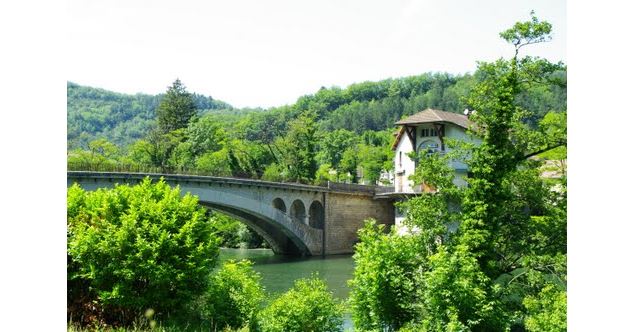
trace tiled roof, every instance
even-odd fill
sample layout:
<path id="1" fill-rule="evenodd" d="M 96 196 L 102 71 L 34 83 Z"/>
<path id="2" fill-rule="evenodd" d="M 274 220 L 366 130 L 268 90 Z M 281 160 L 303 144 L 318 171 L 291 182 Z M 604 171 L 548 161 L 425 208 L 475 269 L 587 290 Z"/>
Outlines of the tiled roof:
<path id="1" fill-rule="evenodd" d="M 401 139 L 401 138 L 405 131 L 404 127 L 402 126 L 396 134 L 395 132 L 395 139 L 392 146 L 392 150 L 395 150 L 397 146 L 397 145 Z"/>
<path id="2" fill-rule="evenodd" d="M 461 114 L 448 112 L 439 110 L 427 109 L 423 111 L 415 114 L 399 121 L 394 124 L 399 125 L 405 125 L 418 124 L 440 122 L 448 122 L 452 123 L 456 125 L 467 129 L 470 124 L 467 116 Z"/>

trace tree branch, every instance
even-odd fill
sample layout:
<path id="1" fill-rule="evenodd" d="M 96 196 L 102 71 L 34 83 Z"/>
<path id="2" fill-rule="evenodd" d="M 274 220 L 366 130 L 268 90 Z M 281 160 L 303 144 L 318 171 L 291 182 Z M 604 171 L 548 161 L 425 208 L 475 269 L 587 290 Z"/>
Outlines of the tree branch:
<path id="1" fill-rule="evenodd" d="M 551 150 L 561 146 L 565 146 L 566 144 L 566 142 L 560 142 L 555 145 L 552 145 L 540 150 L 527 154 L 522 157 L 517 159 L 517 161 L 519 161 L 527 159 L 534 156 Z"/>

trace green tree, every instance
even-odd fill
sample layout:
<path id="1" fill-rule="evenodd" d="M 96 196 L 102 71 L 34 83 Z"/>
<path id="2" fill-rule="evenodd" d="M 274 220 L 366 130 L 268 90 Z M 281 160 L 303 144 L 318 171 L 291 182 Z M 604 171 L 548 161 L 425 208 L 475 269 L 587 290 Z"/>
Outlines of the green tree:
<path id="1" fill-rule="evenodd" d="M 352 183 L 357 183 L 357 169 L 359 162 L 357 150 L 353 146 L 343 152 L 341 161 L 338 167 L 338 175 L 340 174 L 344 175 L 344 180 L 349 180 L 349 173 L 350 175 L 350 179 Z"/>
<path id="2" fill-rule="evenodd" d="M 154 166 L 153 151 L 153 146 L 149 141 L 142 139 L 136 141 L 128 147 L 127 158 L 137 165 L 144 166 Z"/>
<path id="3" fill-rule="evenodd" d="M 70 167 L 87 167 L 90 169 L 101 170 L 101 166 L 112 166 L 116 164 L 119 156 L 119 150 L 117 146 L 105 139 L 101 138 L 88 142 L 88 150 L 77 149 L 68 153 L 67 161 Z"/>
<path id="4" fill-rule="evenodd" d="M 92 192 L 85 191 L 76 184 L 69 188 L 67 197 L 68 307 L 74 318 L 96 314 L 108 322 L 131 323 L 144 310 L 152 308 L 161 315 L 177 312 L 206 290 L 210 273 L 218 257 L 218 245 L 210 224 L 206 222 L 205 211 L 198 206 L 197 198 L 188 194 L 182 197 L 178 188 L 172 189 L 163 181 L 153 183 L 147 178 L 135 186 L 119 185 L 112 189 L 102 189 Z M 100 311 L 89 312 L 96 306 Z"/>
<path id="5" fill-rule="evenodd" d="M 360 243 L 356 244 L 354 257 L 355 267 L 353 279 L 349 283 L 351 290 L 350 303 L 356 328 L 366 331 L 396 330 L 408 322 L 416 318 L 419 311 L 420 301 L 417 282 L 417 278 L 422 262 L 421 250 L 418 241 L 413 237 L 397 235 L 394 230 L 386 234 L 382 225 L 376 226 L 375 221 L 369 221 L 359 232 Z"/>
<path id="6" fill-rule="evenodd" d="M 264 297 L 264 290 L 260 283 L 260 275 L 252 269 L 252 262 L 245 260 L 240 261 L 230 261 L 223 263 L 222 267 L 211 277 L 210 288 L 203 300 L 203 307 L 204 315 L 211 320 L 212 330 L 220 330 L 228 327 L 232 329 L 238 329 L 247 326 L 254 321 L 258 309 Z"/>
<path id="7" fill-rule="evenodd" d="M 411 237 L 417 241 L 420 249 L 421 264 L 414 269 L 421 272 L 415 275 L 417 296 L 412 301 L 419 311 L 405 326 L 410 329 L 491 331 L 525 327 L 531 329 L 541 326 L 554 326 L 552 317 L 562 317 L 562 295 L 566 293 L 566 175 L 552 181 L 541 178 L 542 161 L 531 158 L 566 145 L 566 116 L 548 115 L 537 128 L 530 126 L 532 112 L 524 110 L 517 96 L 534 86 L 551 84 L 552 74 L 563 69 L 562 64 L 552 64 L 541 59 L 529 57 L 518 58 L 518 50 L 522 47 L 547 40 L 552 27 L 546 22 L 541 22 L 532 14 L 532 21 L 517 24 L 500 35 L 514 45 L 516 53 L 512 59 L 479 64 L 478 80 L 465 102 L 471 110 L 472 134 L 480 138 L 481 144 L 448 141 L 453 150 L 444 156 L 421 155 L 413 179 L 417 183 L 424 182 L 436 191 L 409 200 L 405 205 L 408 211 L 405 222 L 412 230 Z M 452 182 L 454 175 L 449 163 L 452 159 L 466 161 L 471 171 L 467 187 L 457 187 Z M 378 269 L 369 269 L 355 274 L 355 279 L 363 279 L 378 273 Z M 373 260 L 372 254 L 361 251 L 355 263 Z M 368 246 L 378 240 L 363 238 L 360 247 Z M 378 323 L 394 327 L 385 317 Z M 386 241 L 397 244 L 398 240 L 389 237 Z M 388 270 L 396 268 L 390 265 L 381 268 Z M 356 315 L 364 315 L 353 307 Z M 554 290 L 541 292 L 553 286 Z"/>
<path id="8" fill-rule="evenodd" d="M 529 296 L 524 299 L 523 303 L 527 310 L 527 316 L 525 324 L 528 331 L 567 331 L 567 299 L 566 292 L 553 284 L 549 284 L 542 289 L 536 296 Z"/>
<path id="9" fill-rule="evenodd" d="M 221 247 L 236 248 L 240 247 L 241 238 L 239 233 L 241 230 L 241 223 L 233 218 L 223 214 L 215 212 L 213 211 L 209 221 L 212 226 L 214 235 L 219 238 Z"/>
<path id="10" fill-rule="evenodd" d="M 282 182 L 288 180 L 288 172 L 286 168 L 282 165 L 275 163 L 271 163 L 266 167 L 264 172 L 262 176 L 262 180 L 278 182 Z"/>
<path id="11" fill-rule="evenodd" d="M 343 306 L 332 295 L 328 290 L 325 282 L 314 277 L 309 279 L 301 279 L 296 281 L 293 288 L 272 301 L 269 305 L 258 314 L 258 331 L 269 332 L 339 331 L 343 322 Z"/>
<path id="12" fill-rule="evenodd" d="M 187 153 L 187 149 L 180 148 L 185 141 L 186 137 L 184 129 L 178 129 L 167 133 L 163 133 L 157 129 L 152 129 L 143 143 L 139 143 L 134 146 L 135 157 L 142 161 L 150 161 L 151 165 L 159 168 L 163 171 L 167 171 L 175 169 L 178 164 L 179 157 L 175 152 Z"/>
<path id="13" fill-rule="evenodd" d="M 199 156 L 205 153 L 217 151 L 223 148 L 227 143 L 228 136 L 225 130 L 216 120 L 213 116 L 207 115 L 195 121 L 191 121 L 186 131 L 187 133 L 187 140 L 191 146 L 191 153 L 195 156 Z"/>
<path id="14" fill-rule="evenodd" d="M 357 142 L 357 136 L 354 132 L 343 129 L 339 129 L 334 131 L 320 132 L 318 136 L 319 138 L 319 151 L 316 157 L 320 164 L 324 164 L 328 163 L 332 165 L 338 165 L 341 161 L 343 152 L 350 147 L 353 147 Z"/>
<path id="15" fill-rule="evenodd" d="M 196 167 L 197 171 L 202 172 L 208 175 L 213 176 L 232 176 L 232 168 L 231 170 L 229 151 L 225 148 L 214 152 L 209 152 L 202 155 L 196 159 Z"/>
<path id="16" fill-rule="evenodd" d="M 320 165 L 316 173 L 316 177 L 314 183 L 314 184 L 318 185 L 328 182 L 326 181 L 336 182 L 337 178 L 337 175 L 331 173 L 332 169 L 330 164 L 328 163 Z"/>
<path id="17" fill-rule="evenodd" d="M 288 170 L 288 176 L 291 181 L 307 183 L 313 181 L 318 167 L 316 159 L 317 147 L 315 115 L 311 113 L 305 113 L 292 121 L 289 125 L 288 133 L 280 143 L 283 153 L 280 158 Z"/>
<path id="18" fill-rule="evenodd" d="M 161 100 L 156 112 L 157 114 L 158 127 L 160 132 L 164 134 L 175 130 L 187 127 L 190 119 L 196 115 L 197 110 L 194 98 L 186 89 L 179 79 L 176 79 L 168 89 L 166 93 Z"/>
<path id="19" fill-rule="evenodd" d="M 386 165 L 386 161 L 390 160 L 388 155 L 393 153 L 385 146 L 381 147 L 364 144 L 358 144 L 357 150 L 359 166 L 362 171 L 362 178 L 364 182 L 371 185 L 375 185 L 379 179 L 381 172 Z"/>
<path id="20" fill-rule="evenodd" d="M 236 139 L 232 139 L 227 145 L 229 161 L 229 165 L 233 176 L 241 177 L 260 178 L 262 177 L 265 170 L 264 165 L 268 165 L 274 162 L 276 158 L 271 152 L 269 148 L 266 144 L 260 144 L 256 142 L 252 142 Z"/>

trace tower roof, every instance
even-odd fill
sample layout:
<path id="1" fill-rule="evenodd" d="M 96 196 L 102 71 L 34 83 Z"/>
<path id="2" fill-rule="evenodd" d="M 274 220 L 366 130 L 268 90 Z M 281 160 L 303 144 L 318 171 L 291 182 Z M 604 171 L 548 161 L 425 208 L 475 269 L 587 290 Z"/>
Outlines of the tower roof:
<path id="1" fill-rule="evenodd" d="M 397 125 L 409 125 L 429 123 L 442 122 L 447 122 L 452 123 L 463 128 L 467 129 L 470 124 L 470 122 L 467 116 L 461 114 L 431 109 L 427 109 L 423 111 L 410 116 L 395 123 Z"/>

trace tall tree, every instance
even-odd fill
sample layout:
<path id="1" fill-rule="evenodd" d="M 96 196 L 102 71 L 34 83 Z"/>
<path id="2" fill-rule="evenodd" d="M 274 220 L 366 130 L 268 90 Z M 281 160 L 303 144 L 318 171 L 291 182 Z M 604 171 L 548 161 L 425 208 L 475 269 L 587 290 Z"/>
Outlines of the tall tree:
<path id="1" fill-rule="evenodd" d="M 290 122 L 288 132 L 280 144 L 284 152 L 280 159 L 287 168 L 289 173 L 290 180 L 298 182 L 309 183 L 315 178 L 315 174 L 318 168 L 316 158 L 317 151 L 315 114 L 312 112 L 304 112 L 301 116 Z"/>
<path id="2" fill-rule="evenodd" d="M 168 89 L 165 95 L 162 99 L 157 109 L 157 118 L 160 131 L 164 133 L 167 133 L 174 130 L 187 127 L 191 118 L 196 115 L 197 110 L 195 100 L 192 94 L 186 91 L 185 87 L 178 78 L 177 78 Z"/>
<path id="3" fill-rule="evenodd" d="M 406 202 L 408 211 L 405 223 L 416 230 L 412 236 L 418 240 L 420 263 L 408 265 L 379 254 L 369 260 L 364 249 L 356 253 L 356 268 L 352 291 L 352 304 L 357 325 L 363 328 L 378 328 L 397 329 L 410 323 L 412 330 L 437 331 L 493 331 L 522 329 L 560 331 L 566 318 L 566 174 L 554 183 L 540 177 L 544 163 L 533 157 L 566 145 L 566 116 L 550 116 L 540 122 L 539 128 L 531 128 L 526 121 L 531 113 L 521 107 L 517 96 L 534 86 L 548 84 L 554 73 L 564 69 L 562 64 L 552 64 L 543 59 L 518 56 L 520 47 L 549 40 L 551 24 L 539 20 L 532 14 L 531 21 L 518 23 L 500 36 L 513 45 L 516 52 L 512 59 L 479 64 L 479 80 L 466 101 L 469 108 L 475 111 L 471 116 L 473 134 L 481 139 L 481 144 L 450 142 L 454 149 L 446 155 L 420 156 L 413 180 L 417 183 L 425 182 L 437 190 L 433 193 L 425 193 Z M 419 285 L 415 296 L 410 298 L 395 296 L 392 300 L 404 308 L 388 316 L 382 316 L 382 303 L 367 300 L 364 294 L 379 287 L 389 287 L 397 291 L 411 284 Z M 461 159 L 469 165 L 471 171 L 467 187 L 458 187 L 453 183 L 454 173 L 448 162 L 453 159 Z M 365 249 L 378 245 L 374 235 L 366 234 L 358 248 Z M 396 235 L 390 234 L 388 245 L 400 247 L 399 252 L 409 252 Z M 387 271 L 395 270 L 394 264 L 412 267 L 395 275 L 384 275 L 377 268 Z M 411 313 L 413 307 L 420 313 L 413 318 L 395 321 L 391 318 Z M 362 311 L 372 311 L 372 315 L 364 315 Z M 383 280 L 392 281 L 388 285 L 382 284 Z"/>

